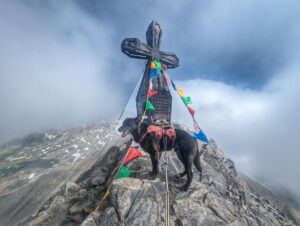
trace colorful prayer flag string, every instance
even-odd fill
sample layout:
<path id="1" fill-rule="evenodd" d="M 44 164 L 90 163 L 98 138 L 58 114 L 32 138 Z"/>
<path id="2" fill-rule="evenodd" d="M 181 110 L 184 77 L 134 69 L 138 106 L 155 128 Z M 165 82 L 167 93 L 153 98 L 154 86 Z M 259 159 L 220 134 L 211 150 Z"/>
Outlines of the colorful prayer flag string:
<path id="1" fill-rule="evenodd" d="M 163 70 L 163 74 L 166 78 L 167 83 L 172 85 L 173 88 L 178 94 L 187 108 L 193 119 L 193 123 L 195 132 L 191 135 L 195 138 L 202 141 L 207 143 L 208 141 L 208 140 L 204 132 L 199 126 L 195 119 L 195 109 L 194 109 L 190 106 L 188 106 L 192 104 L 191 96 L 185 96 L 185 94 L 183 90 L 177 86 L 175 84 L 168 74 L 166 74 L 166 67 L 163 67 L 164 71 Z"/>
<path id="2" fill-rule="evenodd" d="M 157 95 L 158 91 L 153 90 L 153 82 L 152 80 L 157 78 L 161 71 L 162 71 L 163 67 L 163 66 L 160 61 L 155 60 L 150 63 L 150 70 L 151 68 L 149 83 L 149 87 L 147 95 L 146 103 L 145 107 L 145 111 L 144 116 L 147 110 L 148 111 L 155 111 L 155 109 L 154 105 L 150 102 L 149 98 L 153 97 L 153 96 Z"/>

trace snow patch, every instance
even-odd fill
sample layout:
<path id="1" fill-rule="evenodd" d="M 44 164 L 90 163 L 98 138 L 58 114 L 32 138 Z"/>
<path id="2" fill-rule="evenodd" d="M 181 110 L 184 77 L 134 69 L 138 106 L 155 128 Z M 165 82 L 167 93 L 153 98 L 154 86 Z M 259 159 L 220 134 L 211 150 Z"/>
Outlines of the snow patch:
<path id="1" fill-rule="evenodd" d="M 79 160 L 80 158 L 81 160 L 81 154 L 80 153 L 76 153 L 71 156 L 75 157 L 73 161 L 75 162 Z"/>

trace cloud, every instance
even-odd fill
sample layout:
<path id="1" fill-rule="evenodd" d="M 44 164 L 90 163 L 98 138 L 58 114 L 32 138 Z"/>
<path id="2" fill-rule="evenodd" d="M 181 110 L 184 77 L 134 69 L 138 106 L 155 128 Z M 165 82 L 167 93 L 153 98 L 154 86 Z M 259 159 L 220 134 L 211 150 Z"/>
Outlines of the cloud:
<path id="1" fill-rule="evenodd" d="M 219 82 L 198 79 L 185 81 L 177 81 L 177 85 L 184 89 L 187 95 L 191 95 L 197 112 L 197 118 L 200 125 L 208 135 L 216 140 L 219 145 L 225 152 L 225 154 L 234 160 L 238 169 L 253 177 L 269 187 L 284 187 L 288 189 L 298 196 L 298 202 L 300 199 L 300 177 L 297 170 L 299 165 L 299 154 L 298 150 L 300 145 L 299 137 L 300 125 L 300 95 L 297 89 L 300 79 L 298 75 L 300 69 L 299 64 L 293 63 L 283 70 L 260 91 L 246 90 Z M 178 99 L 174 97 L 174 120 L 178 120 L 184 122 L 191 121 L 190 117 Z"/>
<path id="2" fill-rule="evenodd" d="M 175 0 L 159 1 L 132 1 L 126 0 L 120 1 L 112 0 L 104 4 L 102 1 L 91 0 L 87 1 L 77 1 L 80 6 L 100 20 L 115 28 L 116 33 L 115 38 L 119 42 L 125 37 L 136 37 L 145 42 L 145 31 L 150 21 L 154 19 L 160 22 L 164 31 L 162 41 L 161 50 L 174 52 L 180 57 L 180 67 L 173 71 L 174 78 L 183 80 L 188 79 L 203 78 L 252 89 L 262 89 L 282 67 L 286 67 L 294 57 L 294 52 L 299 50 L 298 41 L 300 37 L 299 29 L 300 23 L 300 2 L 296 1 L 242 1 L 235 0 L 221 1 L 214 0 L 184 1 Z M 124 58 L 125 62 L 130 60 Z"/>
<path id="3" fill-rule="evenodd" d="M 116 81 L 116 74 L 112 66 L 113 56 L 110 51 L 111 41 L 111 29 L 92 18 L 74 4 L 48 2 L 47 7 L 38 1 L 27 2 L 3 1 L 0 8 L 0 99 L 1 106 L 0 117 L 0 143 L 32 131 L 38 131 L 49 128 L 76 126 L 100 119 L 110 119 L 116 117 L 115 112 L 119 111 L 119 105 L 123 102 L 122 94 L 123 90 Z"/>

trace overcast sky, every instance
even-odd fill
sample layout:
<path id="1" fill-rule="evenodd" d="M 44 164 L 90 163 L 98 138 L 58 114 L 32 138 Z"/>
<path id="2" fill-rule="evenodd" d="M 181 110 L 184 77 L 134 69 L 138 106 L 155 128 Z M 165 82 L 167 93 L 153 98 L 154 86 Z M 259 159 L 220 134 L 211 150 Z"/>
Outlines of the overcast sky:
<path id="1" fill-rule="evenodd" d="M 180 67 L 168 71 L 171 76 L 192 98 L 200 126 L 205 130 L 209 138 L 214 138 L 227 155 L 236 162 L 238 169 L 268 185 L 284 186 L 300 196 L 299 154 L 300 140 L 300 96 L 299 92 L 300 78 L 300 2 L 296 0 L 253 0 L 249 1 L 229 0 L 224 1 L 210 0 L 169 0 L 163 1 L 137 0 L 107 1 L 79 0 L 73 1 L 1 0 L 0 8 L 0 143 L 21 136 L 30 132 L 59 127 L 73 127 L 103 119 L 116 120 L 131 90 L 134 86 L 144 62 L 140 60 L 127 58 L 120 50 L 120 44 L 124 37 L 137 37 L 145 42 L 145 32 L 149 23 L 154 19 L 160 22 L 163 29 L 162 50 L 176 53 L 180 60 Z M 173 120 L 186 122 L 190 119 L 180 101 L 174 97 Z"/>

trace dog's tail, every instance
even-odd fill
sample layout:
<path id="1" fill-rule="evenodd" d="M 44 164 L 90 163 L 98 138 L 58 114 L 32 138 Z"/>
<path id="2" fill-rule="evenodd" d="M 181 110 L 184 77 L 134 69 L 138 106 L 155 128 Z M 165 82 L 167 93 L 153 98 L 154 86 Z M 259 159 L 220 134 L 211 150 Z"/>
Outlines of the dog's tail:
<path id="1" fill-rule="evenodd" d="M 194 160 L 194 164 L 199 172 L 202 172 L 202 168 L 200 162 L 200 153 L 198 145 L 198 142 L 195 143 L 197 144 L 195 148 L 197 149 L 196 151 L 196 155 Z"/>

